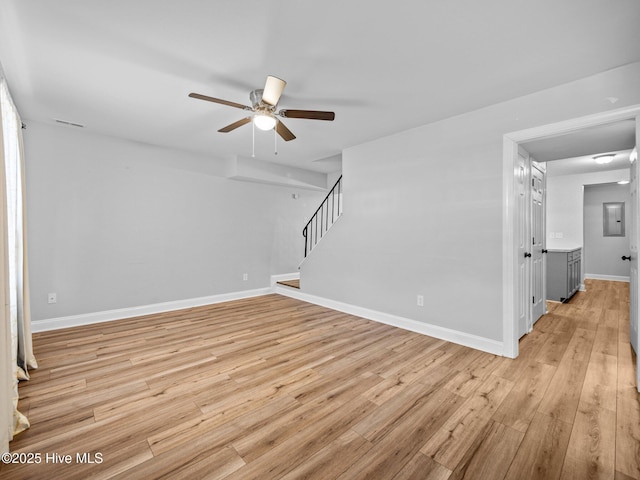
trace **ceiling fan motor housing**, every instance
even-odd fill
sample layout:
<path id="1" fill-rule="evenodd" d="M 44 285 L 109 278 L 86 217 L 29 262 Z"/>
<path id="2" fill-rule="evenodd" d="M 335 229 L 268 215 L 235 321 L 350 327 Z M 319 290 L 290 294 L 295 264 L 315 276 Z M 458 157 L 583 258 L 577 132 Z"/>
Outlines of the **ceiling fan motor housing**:
<path id="1" fill-rule="evenodd" d="M 263 96 L 264 89 L 258 89 L 251 91 L 249 96 L 253 107 L 255 109 L 268 107 L 268 105 L 263 102 L 262 99 L 262 94 Z"/>

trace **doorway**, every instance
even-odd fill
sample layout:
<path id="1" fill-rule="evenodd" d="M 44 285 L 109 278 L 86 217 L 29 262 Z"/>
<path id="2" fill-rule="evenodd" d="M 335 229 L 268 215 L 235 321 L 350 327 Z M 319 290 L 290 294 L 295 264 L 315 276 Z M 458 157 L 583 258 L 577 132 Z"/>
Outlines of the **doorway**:
<path id="1" fill-rule="evenodd" d="M 518 309 L 525 293 L 530 301 L 530 285 L 522 285 L 519 268 L 521 267 L 520 254 L 517 236 L 517 227 L 526 213 L 518 202 L 518 153 L 520 145 L 537 140 L 555 139 L 564 135 L 577 133 L 593 127 L 604 126 L 627 120 L 633 120 L 637 127 L 636 117 L 640 116 L 640 105 L 629 107 L 553 124 L 511 133 L 504 136 L 503 147 L 503 250 L 503 323 L 504 355 L 513 358 L 518 357 Z"/>
<path id="2" fill-rule="evenodd" d="M 628 256 L 630 243 L 629 232 L 630 217 L 629 210 L 631 200 L 630 195 L 629 177 L 622 178 L 618 181 L 584 185 L 584 201 L 583 214 L 584 236 L 584 278 L 613 281 L 630 282 L 630 263 L 621 258 Z M 622 171 L 628 176 L 629 169 Z M 630 164 L 628 158 L 625 163 Z"/>

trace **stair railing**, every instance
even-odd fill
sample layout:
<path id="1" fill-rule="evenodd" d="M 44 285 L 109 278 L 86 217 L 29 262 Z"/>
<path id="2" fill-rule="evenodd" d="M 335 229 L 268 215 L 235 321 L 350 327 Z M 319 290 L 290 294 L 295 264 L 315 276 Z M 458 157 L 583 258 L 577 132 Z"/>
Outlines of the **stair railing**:
<path id="1" fill-rule="evenodd" d="M 305 258 L 317 244 L 324 235 L 342 213 L 342 174 L 304 228 L 302 232 L 305 239 Z"/>

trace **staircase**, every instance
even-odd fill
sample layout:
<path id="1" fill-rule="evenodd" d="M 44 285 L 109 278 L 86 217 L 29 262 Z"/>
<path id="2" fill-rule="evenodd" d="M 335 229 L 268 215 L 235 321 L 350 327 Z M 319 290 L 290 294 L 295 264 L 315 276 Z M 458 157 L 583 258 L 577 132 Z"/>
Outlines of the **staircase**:
<path id="1" fill-rule="evenodd" d="M 307 257 L 330 228 L 342 214 L 342 174 L 304 228 L 302 233 L 305 240 L 305 249 L 304 256 Z"/>

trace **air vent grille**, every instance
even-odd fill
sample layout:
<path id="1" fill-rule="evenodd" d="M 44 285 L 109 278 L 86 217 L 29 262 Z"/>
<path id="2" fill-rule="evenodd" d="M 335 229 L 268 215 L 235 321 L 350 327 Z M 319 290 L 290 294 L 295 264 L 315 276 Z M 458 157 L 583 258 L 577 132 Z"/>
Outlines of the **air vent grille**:
<path id="1" fill-rule="evenodd" d="M 83 128 L 86 126 L 85 125 L 78 123 L 73 122 L 59 119 L 54 119 L 55 122 L 65 125 L 70 126 L 81 128 Z"/>

